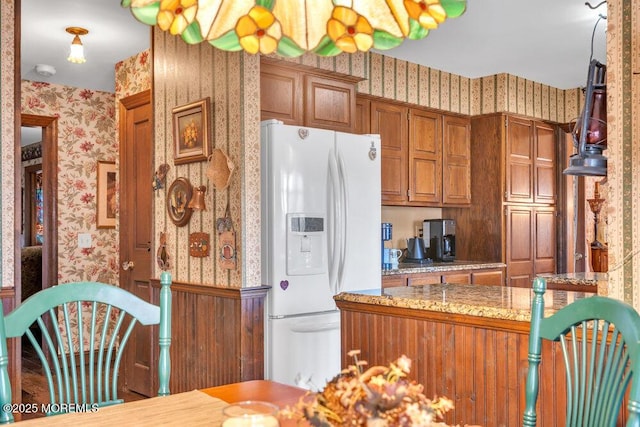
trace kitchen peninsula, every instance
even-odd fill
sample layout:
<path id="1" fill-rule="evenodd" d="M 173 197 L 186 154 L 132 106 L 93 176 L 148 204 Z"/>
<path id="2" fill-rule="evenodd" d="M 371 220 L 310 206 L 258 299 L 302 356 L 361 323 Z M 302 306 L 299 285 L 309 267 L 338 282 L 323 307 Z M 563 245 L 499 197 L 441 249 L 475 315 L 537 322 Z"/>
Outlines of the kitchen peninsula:
<path id="1" fill-rule="evenodd" d="M 380 290 L 342 293 L 334 297 L 341 313 L 341 340 L 344 366 L 354 362 L 345 355 L 350 349 L 360 349 L 362 359 L 373 365 L 384 365 L 403 354 L 412 360 L 412 378 L 424 385 L 426 396 L 444 395 L 453 400 L 455 408 L 445 420 L 450 424 L 475 424 L 487 426 L 519 426 L 524 408 L 524 385 L 528 364 L 527 360 L 531 304 L 533 296 L 531 289 L 500 286 L 486 286 L 451 284 L 397 287 Z M 555 386 L 539 396 L 544 419 L 540 425 L 563 425 L 564 410 L 562 397 L 565 389 L 561 352 L 558 346 L 544 343 L 542 376 L 556 376 Z M 589 297 L 595 293 L 549 290 L 545 293 L 546 310 L 549 314 L 578 299 Z"/>

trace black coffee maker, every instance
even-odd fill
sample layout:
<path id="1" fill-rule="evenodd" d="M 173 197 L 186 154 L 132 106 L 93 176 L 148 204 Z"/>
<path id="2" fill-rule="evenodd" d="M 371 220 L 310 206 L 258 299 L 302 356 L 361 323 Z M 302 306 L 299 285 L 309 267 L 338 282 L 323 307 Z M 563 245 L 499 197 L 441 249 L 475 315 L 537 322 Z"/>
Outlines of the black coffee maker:
<path id="1" fill-rule="evenodd" d="M 433 219 L 429 220 L 425 220 L 423 224 L 423 235 L 425 240 L 429 246 L 428 251 L 429 257 L 436 261 L 447 262 L 451 262 L 455 260 L 455 220 L 449 219 Z"/>

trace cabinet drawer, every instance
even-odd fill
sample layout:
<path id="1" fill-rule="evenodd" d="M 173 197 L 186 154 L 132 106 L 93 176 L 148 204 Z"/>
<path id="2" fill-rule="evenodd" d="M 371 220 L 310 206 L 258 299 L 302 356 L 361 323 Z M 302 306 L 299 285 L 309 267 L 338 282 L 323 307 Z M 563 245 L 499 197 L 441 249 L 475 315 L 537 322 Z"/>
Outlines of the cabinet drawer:
<path id="1" fill-rule="evenodd" d="M 383 289 L 393 287 L 397 287 L 406 286 L 406 276 L 404 275 L 394 275 L 390 276 L 383 276 L 382 279 L 382 287 Z"/>
<path id="2" fill-rule="evenodd" d="M 408 275 L 407 281 L 409 286 L 415 286 L 433 284 L 437 284 L 441 283 L 441 275 L 438 273 L 427 273 L 425 274 L 414 274 Z"/>
<path id="3" fill-rule="evenodd" d="M 504 286 L 504 281 L 503 272 L 500 270 L 496 271 L 484 271 L 476 272 L 472 273 L 472 284 L 485 285 L 489 285 Z"/>
<path id="4" fill-rule="evenodd" d="M 442 275 L 442 283 L 459 284 L 471 284 L 471 273 L 459 273 L 450 273 Z"/>

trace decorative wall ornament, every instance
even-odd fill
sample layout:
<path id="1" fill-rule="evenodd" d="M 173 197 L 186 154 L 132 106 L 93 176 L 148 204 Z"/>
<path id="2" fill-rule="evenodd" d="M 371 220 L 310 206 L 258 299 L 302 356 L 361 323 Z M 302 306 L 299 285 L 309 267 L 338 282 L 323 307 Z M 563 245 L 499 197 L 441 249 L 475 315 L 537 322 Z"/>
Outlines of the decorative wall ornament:
<path id="1" fill-rule="evenodd" d="M 169 217 L 174 224 L 180 227 L 186 225 L 189 221 L 192 214 L 192 209 L 188 207 L 190 201 L 192 196 L 192 187 L 190 183 L 186 178 L 180 177 L 175 180 L 169 187 L 167 195 L 167 210 Z"/>
<path id="2" fill-rule="evenodd" d="M 97 181 L 96 202 L 97 206 L 96 219 L 96 228 L 115 228 L 117 209 L 117 185 L 116 166 L 114 161 L 98 161 L 97 166 Z"/>
<path id="3" fill-rule="evenodd" d="M 216 191 L 220 191 L 226 189 L 229 185 L 231 176 L 235 168 L 235 166 L 225 152 L 218 148 L 213 150 L 212 154 L 209 158 L 209 165 L 206 172 L 207 177 L 212 183 Z"/>
<path id="4" fill-rule="evenodd" d="M 182 106 L 177 107 L 172 110 L 173 116 L 174 142 L 174 164 L 182 164 L 207 160 L 210 150 L 210 140 L 209 136 L 210 130 L 210 119 L 209 115 L 210 107 L 210 98 L 206 97 L 198 101 Z"/>
<path id="5" fill-rule="evenodd" d="M 159 267 L 162 271 L 167 271 L 170 267 L 170 257 L 167 250 L 166 245 L 166 232 L 160 232 L 159 242 L 160 244 L 157 253 L 156 260 Z"/>
<path id="6" fill-rule="evenodd" d="M 218 246 L 220 266 L 224 269 L 235 269 L 237 260 L 236 251 L 235 233 L 233 229 L 233 223 L 231 218 L 228 203 L 225 210 L 225 216 L 217 219 L 216 222 L 216 228 L 218 232 Z"/>
<path id="7" fill-rule="evenodd" d="M 167 163 L 160 165 L 154 174 L 154 177 L 152 187 L 154 191 L 160 190 L 164 187 L 166 180 L 166 176 L 170 168 L 170 167 Z"/>
<path id="8" fill-rule="evenodd" d="M 209 233 L 203 232 L 195 232 L 190 234 L 189 239 L 189 252 L 190 256 L 195 257 L 200 257 L 200 258 L 209 256 L 210 250 L 210 237 Z"/>

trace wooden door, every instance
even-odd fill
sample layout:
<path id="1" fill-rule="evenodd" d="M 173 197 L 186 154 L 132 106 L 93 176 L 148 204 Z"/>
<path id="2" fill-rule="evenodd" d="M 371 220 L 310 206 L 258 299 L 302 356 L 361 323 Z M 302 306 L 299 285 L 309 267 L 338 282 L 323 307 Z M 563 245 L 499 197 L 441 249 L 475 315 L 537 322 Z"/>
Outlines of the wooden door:
<path id="1" fill-rule="evenodd" d="M 150 282 L 152 271 L 151 243 L 153 230 L 152 211 L 153 204 L 151 179 L 153 175 L 152 114 L 149 90 L 121 100 L 120 109 L 120 263 L 120 286 L 147 301 L 151 301 L 152 296 Z M 137 326 L 128 344 L 122 375 L 124 388 L 146 396 L 155 396 L 157 388 L 157 370 L 153 362 L 156 342 L 152 328 Z"/>
<path id="2" fill-rule="evenodd" d="M 540 203 L 555 204 L 557 192 L 556 189 L 556 154 L 557 150 L 556 129 L 552 126 L 548 124 L 540 122 L 534 122 L 535 165 L 534 188 L 535 189 L 534 202 Z"/>
<path id="3" fill-rule="evenodd" d="M 405 204 L 407 197 L 407 179 L 408 150 L 407 141 L 408 129 L 407 125 L 408 119 L 408 109 L 402 106 L 380 102 L 371 102 L 371 133 L 380 135 L 381 139 L 381 196 L 382 204 L 395 205 Z"/>
<path id="4" fill-rule="evenodd" d="M 470 119 L 454 116 L 444 115 L 443 120 L 443 141 L 442 146 L 443 182 L 443 188 L 442 201 L 444 205 L 469 205 L 471 202 L 471 166 L 470 143 Z"/>
<path id="5" fill-rule="evenodd" d="M 532 207 L 526 206 L 506 206 L 506 257 L 505 261 L 507 265 L 506 280 L 507 286 L 524 287 L 530 287 L 534 269 L 534 240 L 535 236 L 532 234 L 534 221 L 534 212 Z"/>
<path id="6" fill-rule="evenodd" d="M 505 201 L 510 202 L 533 202 L 533 169 L 534 165 L 533 138 L 533 126 L 530 120 L 513 117 L 507 117 L 506 164 Z"/>
<path id="7" fill-rule="evenodd" d="M 434 113 L 411 108 L 409 119 L 409 151 L 408 155 L 409 161 L 408 171 L 409 175 L 409 190 L 408 194 L 410 202 L 422 202 L 439 205 L 442 200 L 442 115 Z"/>

